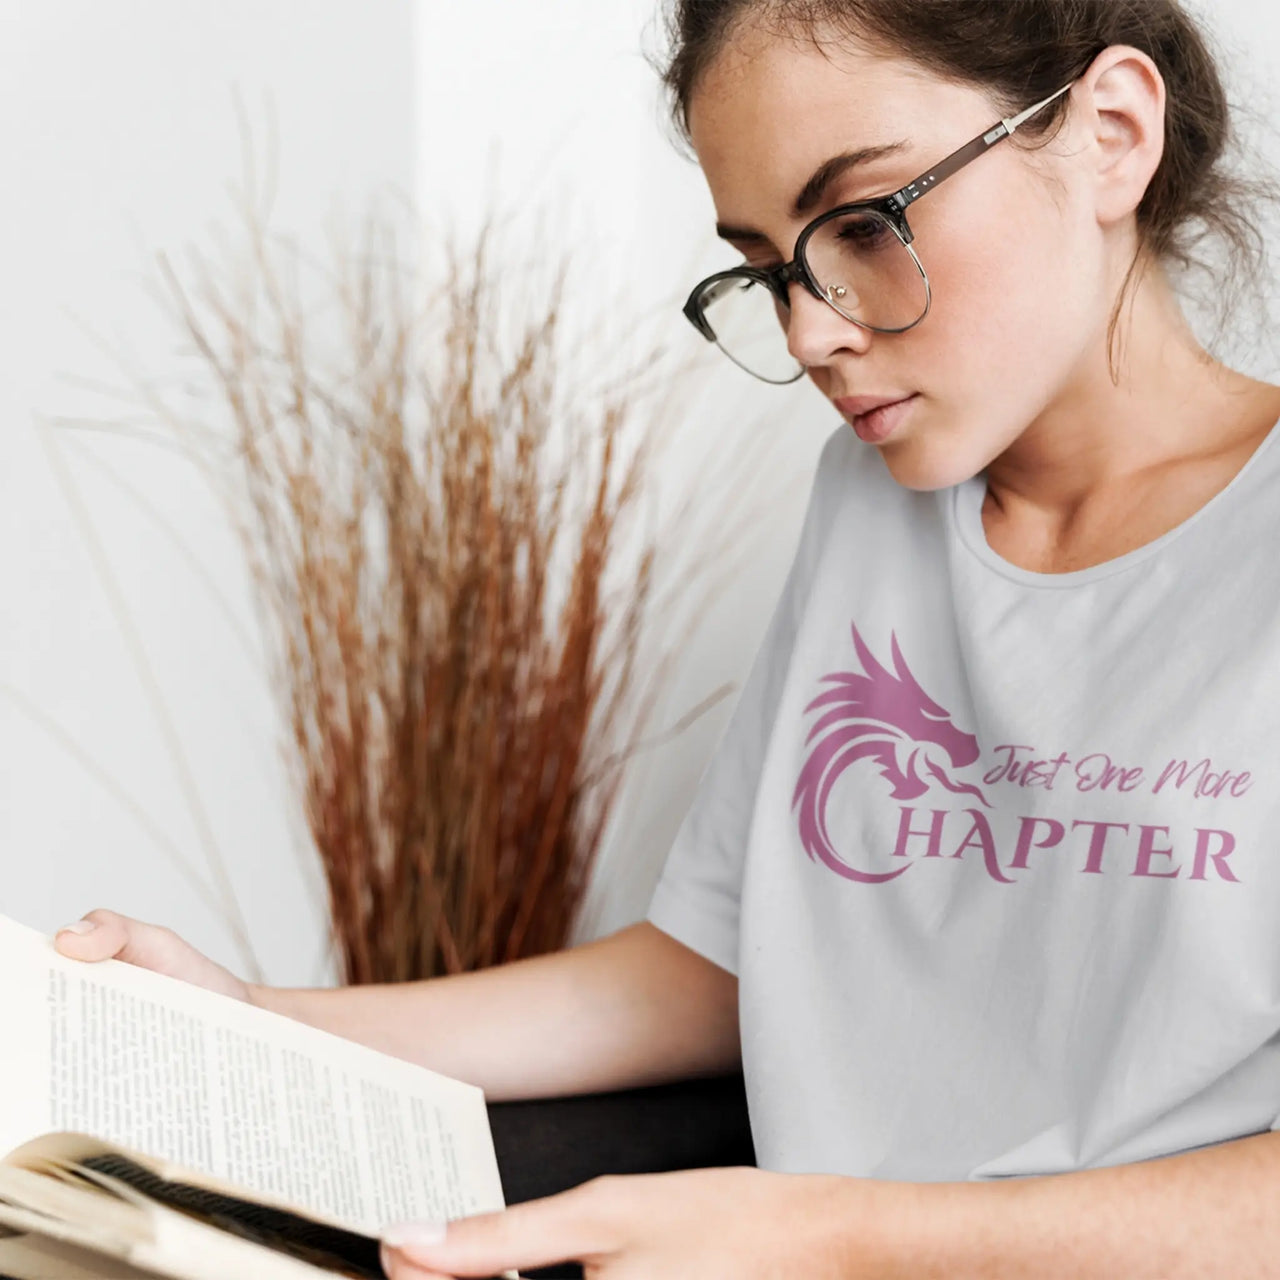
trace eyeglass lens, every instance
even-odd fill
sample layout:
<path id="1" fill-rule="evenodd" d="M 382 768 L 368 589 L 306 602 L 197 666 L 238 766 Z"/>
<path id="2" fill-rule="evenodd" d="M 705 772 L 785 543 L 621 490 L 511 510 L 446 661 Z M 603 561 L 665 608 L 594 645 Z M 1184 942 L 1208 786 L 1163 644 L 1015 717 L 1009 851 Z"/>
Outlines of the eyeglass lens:
<path id="1" fill-rule="evenodd" d="M 845 317 L 878 330 L 897 330 L 909 327 L 924 315 L 928 305 L 927 285 L 916 259 L 886 219 L 871 211 L 857 211 L 822 222 L 810 236 L 805 247 L 805 259 L 826 300 Z M 794 381 L 803 367 L 786 347 L 790 312 L 765 285 L 742 277 L 727 277 L 710 284 L 701 297 L 703 312 L 722 350 L 739 365 L 768 382 Z"/>

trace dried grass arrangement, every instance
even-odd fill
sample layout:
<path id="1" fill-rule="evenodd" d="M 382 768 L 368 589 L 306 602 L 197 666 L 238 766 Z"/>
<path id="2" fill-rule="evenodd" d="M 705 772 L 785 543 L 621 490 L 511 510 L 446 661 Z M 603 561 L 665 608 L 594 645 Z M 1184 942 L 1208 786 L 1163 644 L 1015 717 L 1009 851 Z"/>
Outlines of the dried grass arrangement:
<path id="1" fill-rule="evenodd" d="M 190 384 L 183 403 L 148 401 L 225 489 L 249 560 L 307 823 L 324 873 L 341 980 L 350 983 L 401 981 L 472 970 L 567 945 L 629 760 L 641 746 L 662 680 L 725 569 L 743 524 L 739 473 L 753 464 L 745 453 L 699 495 L 654 518 L 653 468 L 677 379 L 659 347 L 636 349 L 635 326 L 613 309 L 616 344 L 596 305 L 572 305 L 567 261 L 543 269 L 495 249 L 492 225 L 467 250 L 448 243 L 436 269 L 404 262 L 390 220 L 370 215 L 359 253 L 338 247 L 332 269 L 310 265 L 311 297 L 300 282 L 305 256 L 269 236 L 264 217 L 246 206 L 247 251 L 216 264 L 197 254 L 189 284 L 161 254 L 165 306 L 194 350 L 220 427 L 195 414 Z M 684 556 L 695 511 L 719 537 L 693 536 L 699 555 Z"/>

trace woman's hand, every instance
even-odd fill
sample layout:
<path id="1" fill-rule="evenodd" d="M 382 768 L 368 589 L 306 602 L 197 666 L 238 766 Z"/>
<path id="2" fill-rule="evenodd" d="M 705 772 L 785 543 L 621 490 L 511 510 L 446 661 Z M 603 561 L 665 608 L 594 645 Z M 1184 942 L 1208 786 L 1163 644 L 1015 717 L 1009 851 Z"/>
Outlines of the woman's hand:
<path id="1" fill-rule="evenodd" d="M 108 910 L 96 909 L 77 922 L 58 931 L 54 939 L 56 950 L 70 958 L 91 962 L 113 958 L 164 974 L 248 1003 L 255 1003 L 250 985 L 199 952 L 170 929 L 138 921 Z"/>
<path id="2" fill-rule="evenodd" d="M 561 1194 L 450 1222 L 445 1229 L 425 1223 L 398 1224 L 383 1233 L 383 1264 L 392 1280 L 435 1280 L 439 1277 L 478 1277 L 574 1260 L 582 1262 L 586 1280 L 778 1280 L 797 1276 L 809 1280 L 878 1280 L 906 1274 L 890 1256 L 891 1218 L 902 1228 L 902 1184 L 827 1175 L 780 1174 L 746 1166 L 598 1178 Z"/>

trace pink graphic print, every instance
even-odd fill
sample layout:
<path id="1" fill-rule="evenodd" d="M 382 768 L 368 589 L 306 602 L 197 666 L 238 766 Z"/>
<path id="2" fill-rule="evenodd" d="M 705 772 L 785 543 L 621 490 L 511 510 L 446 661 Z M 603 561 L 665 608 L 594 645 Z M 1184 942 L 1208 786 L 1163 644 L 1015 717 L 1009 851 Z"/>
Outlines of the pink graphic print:
<path id="1" fill-rule="evenodd" d="M 805 713 L 826 709 L 810 730 L 805 744 L 809 749 L 791 804 L 798 810 L 799 833 L 805 851 L 845 878 L 867 883 L 880 883 L 897 877 L 907 866 L 881 874 L 858 871 L 839 857 L 827 829 L 826 809 L 830 792 L 843 772 L 860 759 L 875 760 L 898 801 L 918 798 L 936 784 L 953 793 L 967 795 L 990 807 L 980 788 L 952 779 L 946 767 L 931 756 L 930 747 L 945 753 L 951 769 L 964 768 L 978 760 L 980 751 L 976 737 L 957 729 L 947 710 L 927 695 L 907 667 L 894 633 L 891 637 L 893 672 L 879 663 L 853 625 L 852 638 L 863 672 L 839 672 L 826 675 L 821 683 L 834 686 L 807 705 Z"/>

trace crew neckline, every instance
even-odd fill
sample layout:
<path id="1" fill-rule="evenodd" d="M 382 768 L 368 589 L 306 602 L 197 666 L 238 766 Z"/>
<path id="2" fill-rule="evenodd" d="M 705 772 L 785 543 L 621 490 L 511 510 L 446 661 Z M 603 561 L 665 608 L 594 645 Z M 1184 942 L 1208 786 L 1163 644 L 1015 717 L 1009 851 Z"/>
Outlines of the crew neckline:
<path id="1" fill-rule="evenodd" d="M 982 520 L 982 508 L 987 488 L 985 470 L 952 487 L 950 509 L 954 528 L 969 551 L 995 572 L 1020 584 L 1047 589 L 1063 589 L 1086 584 L 1126 571 L 1157 553 L 1210 513 L 1225 503 L 1236 489 L 1243 484 L 1280 434 L 1279 418 L 1242 466 L 1223 488 L 1184 520 L 1148 543 L 1108 560 L 1081 569 L 1059 573 L 1047 573 L 1026 569 L 1007 560 L 990 546 Z"/>

